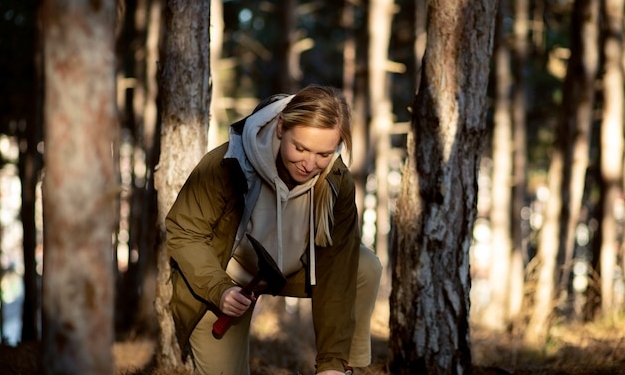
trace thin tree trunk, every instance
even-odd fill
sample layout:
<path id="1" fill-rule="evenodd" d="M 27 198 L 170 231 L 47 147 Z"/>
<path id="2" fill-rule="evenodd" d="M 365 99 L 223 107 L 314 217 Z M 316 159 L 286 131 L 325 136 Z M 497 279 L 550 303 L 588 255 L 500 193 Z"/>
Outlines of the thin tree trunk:
<path id="1" fill-rule="evenodd" d="M 415 69 L 416 73 L 415 78 L 415 88 L 420 88 L 420 81 L 422 65 L 422 60 L 425 52 L 427 36 L 427 0 L 415 0 L 415 21 L 416 19 L 415 28 L 415 60 L 416 64 Z"/>
<path id="2" fill-rule="evenodd" d="M 349 166 L 355 181 L 356 189 L 356 200 L 358 211 L 362 216 L 365 211 L 364 200 L 366 193 L 366 180 L 370 170 L 368 151 L 369 128 L 368 119 L 368 92 L 367 88 L 368 76 L 366 72 L 368 49 L 368 34 L 366 30 L 366 22 L 354 24 L 354 13 L 363 12 L 365 17 L 369 13 L 365 4 L 355 4 L 350 0 L 344 0 L 343 21 L 346 32 L 346 39 L 343 57 L 343 90 L 352 109 L 352 121 L 353 125 L 352 134 L 353 142 L 352 159 Z M 372 246 L 373 241 L 362 241 Z M 363 226 L 363 235 L 365 229 Z"/>
<path id="3" fill-rule="evenodd" d="M 509 288 L 509 276 L 511 256 L 511 226 L 510 219 L 512 164 L 512 125 L 510 95 L 512 84 L 512 78 L 510 66 L 510 50 L 507 44 L 508 36 L 503 23 L 504 18 L 509 16 L 508 2 L 504 1 L 498 12 L 495 51 L 494 50 L 496 92 L 494 108 L 494 131 L 492 143 L 493 150 L 492 181 L 492 193 L 490 221 L 492 230 L 491 257 L 489 276 L 490 299 L 484 311 L 479 314 L 481 323 L 490 328 L 498 330 L 504 330 L 506 323 Z"/>
<path id="4" fill-rule="evenodd" d="M 530 343 L 540 346 L 544 344 L 549 330 L 549 318 L 552 313 L 558 280 L 568 284 L 568 272 L 557 273 L 557 264 L 559 250 L 564 262 L 571 257 L 571 250 L 574 244 L 574 232 L 578 219 L 588 160 L 588 151 L 589 135 L 594 99 L 594 84 L 598 60 L 597 41 L 598 10 L 598 0 L 577 0 L 574 5 L 571 32 L 571 55 L 564 84 L 561 118 L 558 124 L 556 143 L 549 170 L 549 197 L 545 213 L 545 220 L 539 236 L 538 251 L 536 258 L 537 266 L 537 278 L 532 311 L 526 334 L 526 340 Z M 567 262 L 565 269 L 570 268 Z"/>
<path id="5" fill-rule="evenodd" d="M 181 352 L 175 337 L 175 330 L 169 304 L 172 292 L 169 259 L 165 246 L 165 233 L 164 219 L 188 175 L 207 150 L 207 140 L 211 94 L 210 83 L 210 59 L 209 42 L 210 0 L 204 0 L 191 3 L 181 0 L 167 0 L 165 5 L 164 36 L 159 65 L 159 86 L 162 106 L 161 141 L 160 159 L 155 174 L 155 187 L 158 193 L 158 220 L 160 241 L 157 263 L 158 271 L 155 307 L 159 321 L 160 333 L 157 348 L 156 358 L 160 368 L 167 372 L 182 370 L 192 371 L 190 363 L 183 363 Z"/>
<path id="6" fill-rule="evenodd" d="M 112 350 L 113 338 L 113 279 L 111 263 L 112 244 L 111 240 L 115 224 L 115 203 L 119 190 L 117 184 L 111 148 L 112 141 L 118 128 L 115 107 L 115 63 L 114 46 L 115 2 L 88 2 L 72 0 L 48 0 L 43 2 L 41 13 L 43 23 L 45 74 L 45 159 L 46 171 L 43 188 L 44 235 L 43 314 L 43 367 L 46 374 L 112 374 L 114 370 Z"/>
<path id="7" fill-rule="evenodd" d="M 396 232 L 393 268 L 393 289 L 390 301 L 390 371 L 394 374 L 463 374 L 471 372 L 471 354 L 468 324 L 470 283 L 469 266 L 469 251 L 472 240 L 472 230 L 477 212 L 477 174 L 486 131 L 487 87 L 497 5 L 498 0 L 477 2 L 465 1 L 430 2 L 428 14 L 428 37 L 420 89 L 415 99 L 412 123 L 415 140 L 408 143 L 410 159 L 405 170 L 396 212 Z"/>
<path id="8" fill-rule="evenodd" d="M 22 202 L 20 210 L 20 218 L 23 228 L 24 298 L 22 308 L 22 321 L 21 342 L 27 342 L 39 339 L 39 323 L 40 291 L 37 272 L 36 250 L 38 245 L 36 219 L 36 193 L 41 171 L 42 163 L 41 157 L 37 147 L 42 138 L 44 89 L 43 82 L 43 50 L 40 23 L 36 22 L 33 26 L 33 34 L 34 38 L 33 47 L 33 72 L 34 80 L 32 108 L 25 127 L 20 135 L 22 147 L 20 147 L 19 170 L 22 193 Z"/>
<path id="9" fill-rule="evenodd" d="M 147 6 L 147 24 L 145 70 L 145 104 L 143 110 L 144 125 L 143 142 L 145 153 L 146 169 L 153 172 L 157 164 L 160 152 L 160 132 L 156 131 L 158 124 L 157 95 L 158 95 L 157 74 L 158 48 L 161 31 L 162 0 L 149 0 Z M 154 304 L 156 290 L 155 286 L 157 270 L 156 266 L 158 239 L 154 235 L 155 229 L 158 230 L 158 205 L 157 196 L 154 184 L 154 173 L 148 173 L 146 177 L 146 183 L 143 206 L 144 210 L 141 220 L 142 226 L 139 247 L 139 259 L 144 265 L 144 270 L 140 295 L 141 301 L 136 323 L 147 324 L 137 328 L 145 328 L 151 332 L 155 329 L 154 325 L 155 317 Z"/>
<path id="10" fill-rule="evenodd" d="M 527 108 L 525 96 L 526 84 L 525 74 L 527 59 L 529 24 L 529 0 L 515 0 L 509 3 L 514 4 L 513 49 L 512 71 L 514 79 L 512 98 L 513 143 L 513 179 L 511 220 L 512 244 L 513 248 L 510 268 L 509 307 L 508 317 L 511 322 L 517 322 L 522 308 L 524 292 L 524 266 L 526 243 L 526 231 L 523 226 L 522 211 L 526 204 L 527 164 L 527 139 L 526 114 Z"/>
<path id="11" fill-rule="evenodd" d="M 595 83 L 599 66 L 599 24 L 600 0 L 576 0 L 573 10 L 571 56 L 564 85 L 563 110 L 561 122 L 563 137 L 559 139 L 564 150 L 564 172 L 562 190 L 563 203 L 560 221 L 559 260 L 560 267 L 558 293 L 563 296 L 567 296 L 575 241 L 575 233 L 579 220 L 588 165 L 592 123 L 595 99 Z"/>
<path id="12" fill-rule="evenodd" d="M 211 101 L 209 133 L 208 146 L 209 150 L 214 148 L 223 143 L 227 135 L 228 115 L 226 109 L 223 104 L 225 95 L 222 80 L 224 80 L 225 73 L 220 63 L 222 54 L 224 27 L 223 0 L 211 0 L 210 55 L 212 74 L 211 73 L 212 94 Z"/>
<path id="13" fill-rule="evenodd" d="M 276 81 L 276 85 L 277 92 L 286 93 L 295 93 L 297 86 L 296 72 L 298 67 L 298 58 L 294 47 L 296 35 L 295 32 L 297 17 L 296 10 L 297 0 L 279 0 L 277 6 L 277 15 L 281 29 L 278 36 L 278 44 L 276 52 L 276 60 L 278 65 Z"/>
<path id="14" fill-rule="evenodd" d="M 623 0 L 606 0 L 604 9 L 605 29 L 604 53 L 605 57 L 603 83 L 604 95 L 603 118 L 601 129 L 601 186 L 603 201 L 603 216 L 599 227 L 602 233 L 600 269 L 601 281 L 601 303 L 603 316 L 610 316 L 618 308 L 614 304 L 614 293 L 613 276 L 615 272 L 617 256 L 619 245 L 617 237 L 618 225 L 614 208 L 622 190 L 623 168 L 622 160 L 623 150 L 623 137 L 618 135 L 623 135 L 623 70 L 621 64 L 623 56 L 623 18 L 624 4 Z"/>
<path id="15" fill-rule="evenodd" d="M 383 267 L 386 268 L 388 263 L 388 235 L 390 231 L 390 218 L 388 194 L 388 184 L 390 141 L 389 135 L 393 125 L 392 106 L 391 102 L 387 66 L 391 27 L 394 10 L 393 0 L 372 0 L 370 3 L 368 24 L 369 30 L 369 84 L 371 120 L 370 126 L 373 131 L 373 142 L 375 146 L 375 168 L 377 207 L 376 212 L 376 235 L 375 250 Z M 382 290 L 389 284 L 388 273 L 383 273 L 381 282 Z"/>

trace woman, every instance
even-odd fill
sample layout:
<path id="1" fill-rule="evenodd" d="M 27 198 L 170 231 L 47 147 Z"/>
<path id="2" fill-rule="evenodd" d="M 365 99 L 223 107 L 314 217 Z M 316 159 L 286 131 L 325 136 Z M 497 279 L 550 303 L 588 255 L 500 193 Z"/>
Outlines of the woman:
<path id="1" fill-rule="evenodd" d="M 250 298 L 239 291 L 258 273 L 258 259 L 246 235 L 256 238 L 271 255 L 287 280 L 279 295 L 311 298 L 317 351 L 316 364 L 317 374 L 330 375 L 351 373 L 353 367 L 364 367 L 370 364 L 370 319 L 375 302 L 382 268 L 374 253 L 360 245 L 354 182 L 340 155 L 343 146 L 351 152 L 351 122 L 349 108 L 341 92 L 331 87 L 311 85 L 292 95 L 276 95 L 261 103 L 251 115 L 231 126 L 229 142 L 208 153 L 193 171 L 181 190 L 166 219 L 168 251 L 172 259 L 173 294 L 171 303 L 178 339 L 182 348 L 190 347 L 197 374 L 249 375 L 249 327 L 256 295 L 263 293 L 261 286 Z M 212 325 L 221 313 L 237 318 L 221 338 L 212 334 Z"/>

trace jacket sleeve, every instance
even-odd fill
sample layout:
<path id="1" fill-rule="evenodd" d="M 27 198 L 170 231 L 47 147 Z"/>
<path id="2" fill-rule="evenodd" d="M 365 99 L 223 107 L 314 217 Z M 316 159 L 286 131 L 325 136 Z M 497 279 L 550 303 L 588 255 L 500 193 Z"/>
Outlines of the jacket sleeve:
<path id="1" fill-rule="evenodd" d="M 355 324 L 354 309 L 360 239 L 357 210 L 355 200 L 355 189 L 353 180 L 349 171 L 343 164 L 341 168 L 331 173 L 339 173 L 341 182 L 334 208 L 334 223 L 332 229 L 333 245 L 323 248 L 318 248 L 316 269 L 317 285 L 312 287 L 312 308 L 317 350 L 317 371 L 332 370 L 344 371 L 348 358 Z"/>
<path id="2" fill-rule="evenodd" d="M 220 221 L 231 217 L 229 213 L 233 211 L 236 199 L 230 199 L 232 194 L 225 169 L 220 163 L 220 157 L 208 153 L 190 175 L 165 219 L 167 234 L 167 247 L 169 254 L 177 264 L 193 294 L 198 298 L 218 306 L 223 292 L 234 284 L 224 270 L 230 249 L 222 245 L 229 242 L 223 240 L 224 233 L 219 233 Z"/>

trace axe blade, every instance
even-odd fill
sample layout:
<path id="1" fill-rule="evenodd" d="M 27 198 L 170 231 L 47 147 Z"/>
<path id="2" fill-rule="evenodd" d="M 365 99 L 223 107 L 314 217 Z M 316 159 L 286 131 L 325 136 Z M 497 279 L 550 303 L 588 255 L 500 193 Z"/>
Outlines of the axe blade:
<path id="1" fill-rule="evenodd" d="M 249 234 L 246 235 L 258 257 L 259 274 L 262 275 L 262 279 L 266 282 L 267 286 L 263 293 L 275 295 L 281 291 L 286 283 L 286 279 L 273 258 L 259 241 Z"/>

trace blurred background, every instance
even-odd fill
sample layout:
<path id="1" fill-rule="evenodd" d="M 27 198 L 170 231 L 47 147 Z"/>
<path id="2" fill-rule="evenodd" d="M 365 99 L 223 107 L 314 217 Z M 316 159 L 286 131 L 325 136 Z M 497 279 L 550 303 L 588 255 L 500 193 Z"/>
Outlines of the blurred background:
<path id="1" fill-rule="evenodd" d="M 599 318 L 619 319 L 625 304 L 623 229 L 623 1 L 500 0 L 490 77 L 480 77 L 489 82 L 488 137 L 485 141 L 479 177 L 478 215 L 471 252 L 471 323 L 509 332 L 524 331 L 542 305 L 536 296 L 544 283 L 536 269 L 552 255 L 554 261 L 550 278 L 555 297 L 543 312 L 558 322 L 589 322 Z M 226 141 L 228 125 L 248 114 L 264 97 L 281 92 L 293 93 L 310 82 L 342 87 L 354 111 L 354 153 L 350 166 L 356 180 L 363 243 L 376 250 L 388 270 L 395 203 L 400 188 L 413 102 L 418 90 L 422 59 L 426 46 L 426 0 L 249 1 L 213 0 L 211 4 L 210 53 L 212 85 L 208 149 Z M 0 286 L 2 294 L 0 334 L 7 344 L 40 338 L 40 300 L 43 245 L 40 183 L 43 171 L 42 103 L 42 57 L 37 18 L 37 0 L 0 0 Z M 156 271 L 156 232 L 157 202 L 152 173 L 158 160 L 160 139 L 157 74 L 164 8 L 163 0 L 128 0 L 119 7 L 117 30 L 117 100 L 120 128 L 116 154 L 122 191 L 118 204 L 119 224 L 114 235 L 114 268 L 116 272 L 115 326 L 118 339 L 154 335 L 158 328 L 153 309 Z M 384 302 L 390 292 L 390 272 L 385 273 L 380 295 Z M 287 299 L 285 308 L 292 312 L 301 307 Z"/>

